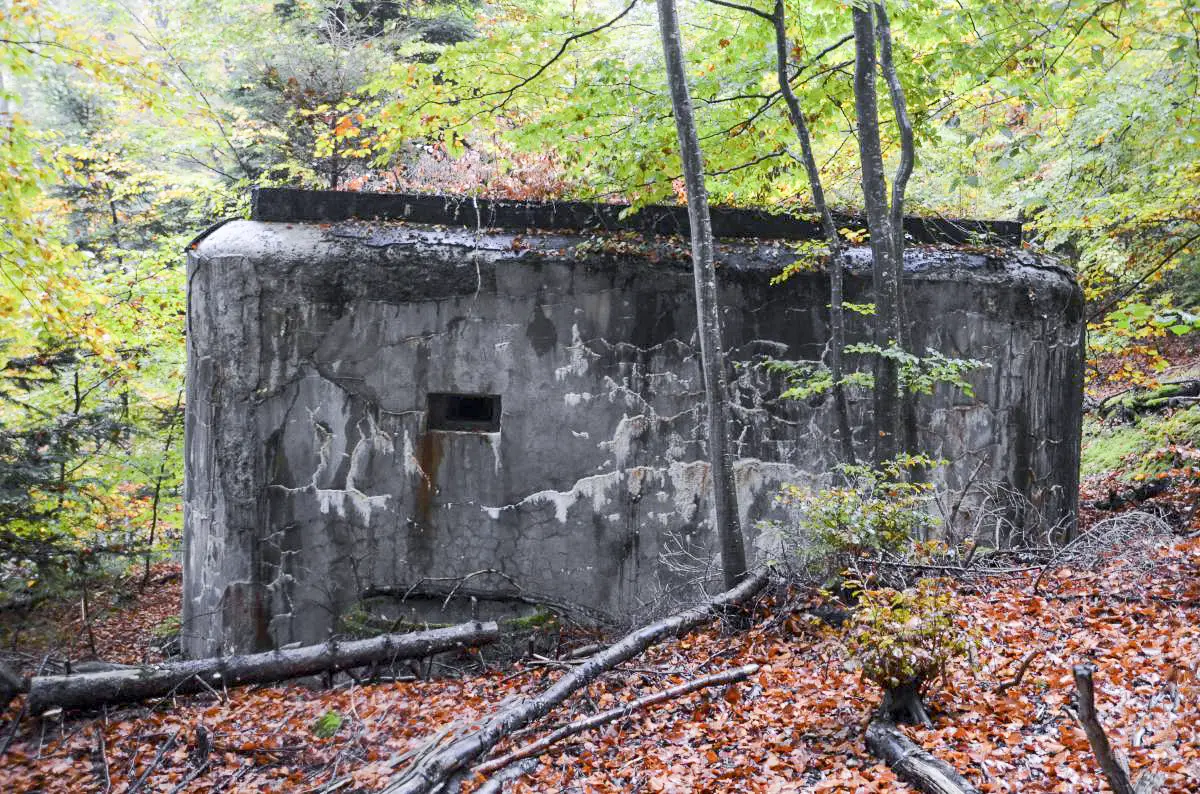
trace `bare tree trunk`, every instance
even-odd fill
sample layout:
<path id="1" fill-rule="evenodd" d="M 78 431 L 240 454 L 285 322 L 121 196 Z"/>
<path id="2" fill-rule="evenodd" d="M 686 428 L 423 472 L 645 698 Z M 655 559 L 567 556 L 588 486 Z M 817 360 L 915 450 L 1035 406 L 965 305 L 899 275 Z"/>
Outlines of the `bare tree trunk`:
<path id="1" fill-rule="evenodd" d="M 856 58 L 855 63 L 854 88 L 863 192 L 873 259 L 873 285 L 875 301 L 875 324 L 874 341 L 882 350 L 898 342 L 897 296 L 898 292 L 897 269 L 893 256 L 895 250 L 891 215 L 888 210 L 887 189 L 879 127 L 876 85 L 876 50 L 872 8 L 854 6 L 853 13 Z M 895 457 L 898 422 L 898 375 L 895 361 L 881 354 L 876 360 L 874 370 L 875 464 Z"/>
<path id="2" fill-rule="evenodd" d="M 829 246 L 830 304 L 830 321 L 831 337 L 829 357 L 830 372 L 833 383 L 833 397 L 843 461 L 853 465 L 856 461 L 843 379 L 843 356 L 845 345 L 845 332 L 843 302 L 843 246 L 826 201 L 818 168 L 813 151 L 809 131 L 798 100 L 791 88 L 788 71 L 788 57 L 789 49 L 786 30 L 786 10 L 784 0 L 776 0 L 772 20 L 775 32 L 777 77 L 792 125 L 797 135 L 801 149 L 801 159 L 806 171 L 815 208 L 820 216 L 822 228 Z"/>
<path id="3" fill-rule="evenodd" d="M 714 261 L 714 244 L 704 177 L 704 167 L 687 84 L 684 56 L 674 0 L 659 0 L 660 32 L 686 184 L 702 367 L 707 407 L 709 456 L 712 475 L 716 528 L 721 549 L 724 580 L 727 589 L 731 588 L 747 573 L 744 542 L 740 525 L 728 428 L 727 383 Z"/>
<path id="4" fill-rule="evenodd" d="M 76 675 L 34 677 L 29 684 L 28 710 L 35 715 L 52 708 L 92 708 L 108 703 L 127 703 L 155 697 L 204 691 L 217 687 L 272 682 L 320 672 L 360 667 L 372 663 L 429 656 L 434 653 L 490 643 L 499 636 L 498 624 L 490 622 L 466 624 L 416 633 L 384 635 L 369 639 L 325 644 L 247 655 L 197 660 L 169 664 L 137 666 L 109 671 Z"/>
<path id="5" fill-rule="evenodd" d="M 884 0 L 878 0 L 874 5 L 876 34 L 879 44 L 879 66 L 887 86 L 900 137 L 900 160 L 892 182 L 890 215 L 891 225 L 891 261 L 896 287 L 895 302 L 897 341 L 903 351 L 912 352 L 911 328 L 905 305 L 903 289 L 904 227 L 904 202 L 907 184 L 912 172 L 915 159 L 915 147 L 913 129 L 908 113 L 906 98 L 895 67 L 892 51 L 892 34 Z M 904 451 L 910 454 L 918 453 L 916 395 L 906 390 L 900 396 Z"/>

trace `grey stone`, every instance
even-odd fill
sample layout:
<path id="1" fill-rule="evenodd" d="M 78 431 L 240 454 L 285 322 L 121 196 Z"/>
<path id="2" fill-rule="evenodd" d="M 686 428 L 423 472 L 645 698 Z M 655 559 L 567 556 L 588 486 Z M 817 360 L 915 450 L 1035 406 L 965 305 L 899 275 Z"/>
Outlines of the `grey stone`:
<path id="1" fill-rule="evenodd" d="M 189 257 L 188 366 L 183 643 L 189 656 L 323 641 L 363 593 L 469 576 L 472 590 L 494 588 L 498 605 L 515 590 L 621 617 L 687 581 L 670 555 L 707 559 L 713 547 L 690 264 L 674 242 L 618 243 L 565 234 L 523 235 L 388 223 L 294 224 L 239 221 L 225 225 L 198 244 Z M 933 476 L 943 490 L 995 482 L 1051 520 L 1070 519 L 1076 503 L 1083 357 L 1082 297 L 1070 272 L 1030 252 L 915 248 L 907 254 L 906 298 L 916 347 L 985 360 L 990 366 L 973 374 L 974 399 L 941 387 L 919 407 L 920 442 L 949 464 Z M 826 341 L 827 277 L 803 272 L 779 287 L 768 282 L 795 255 L 783 244 L 721 243 L 719 255 L 726 342 L 736 367 L 732 386 L 740 509 L 751 537 L 782 482 L 809 482 L 837 462 L 829 400 L 779 401 L 779 380 L 753 364 L 761 355 L 817 359 Z M 425 425 L 429 393 L 501 396 L 500 432 L 429 431 Z M 869 302 L 868 250 L 854 249 L 846 299 Z M 852 402 L 858 444 L 867 451 L 869 396 Z"/>

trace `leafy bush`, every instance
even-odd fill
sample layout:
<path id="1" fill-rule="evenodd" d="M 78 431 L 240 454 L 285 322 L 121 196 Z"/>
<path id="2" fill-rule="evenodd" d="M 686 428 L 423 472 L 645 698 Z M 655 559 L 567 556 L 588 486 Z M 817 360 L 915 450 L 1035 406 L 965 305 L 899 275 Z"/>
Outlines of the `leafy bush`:
<path id="1" fill-rule="evenodd" d="M 926 538 L 939 522 L 930 509 L 934 494 L 930 483 L 903 480 L 906 470 L 932 463 L 928 458 L 907 457 L 888 462 L 881 471 L 865 466 L 843 466 L 838 469 L 839 486 L 813 490 L 790 484 L 783 487 L 777 499 L 794 517 L 789 524 L 775 523 L 772 527 L 784 565 L 796 564 L 802 576 L 819 579 L 830 585 L 860 560 L 905 554 L 918 542 Z"/>
<path id="2" fill-rule="evenodd" d="M 886 693 L 883 708 L 891 716 L 916 722 L 926 722 L 921 699 L 929 685 L 943 677 L 950 663 L 968 655 L 972 642 L 971 633 L 956 620 L 958 610 L 947 580 L 926 578 L 907 590 L 882 589 L 858 591 L 859 604 L 848 629 L 846 645 L 852 664 L 860 670 L 862 677 L 880 686 Z"/>

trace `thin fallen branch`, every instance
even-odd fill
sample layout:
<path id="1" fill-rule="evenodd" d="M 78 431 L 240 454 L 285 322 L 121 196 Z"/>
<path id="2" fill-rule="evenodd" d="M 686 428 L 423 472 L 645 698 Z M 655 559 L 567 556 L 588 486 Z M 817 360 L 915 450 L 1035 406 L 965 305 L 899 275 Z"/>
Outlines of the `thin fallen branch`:
<path id="1" fill-rule="evenodd" d="M 604 672 L 640 654 L 650 647 L 670 637 L 681 635 L 724 613 L 741 608 L 765 587 L 768 581 L 767 571 L 761 570 L 749 575 L 735 587 L 699 605 L 632 632 L 589 658 L 587 662 L 566 673 L 541 694 L 502 709 L 477 729 L 458 738 L 448 746 L 408 767 L 385 789 L 386 794 L 430 794 L 455 774 L 489 751 L 505 736 L 544 716 L 574 693 L 588 685 Z"/>
<path id="2" fill-rule="evenodd" d="M 897 776 L 926 794 L 979 794 L 979 790 L 947 763 L 929 753 L 907 738 L 893 722 L 884 719 L 876 718 L 869 724 L 866 735 L 866 744 L 872 754 L 887 764 Z"/>
<path id="3" fill-rule="evenodd" d="M 425 657 L 435 653 L 493 642 L 500 634 L 496 622 L 475 623 L 406 634 L 389 634 L 365 640 L 338 642 L 253 654 L 132 667 L 111 671 L 74 675 L 33 677 L 27 701 L 29 711 L 36 715 L 53 708 L 92 708 L 108 703 L 127 703 L 162 696 L 168 693 L 183 694 L 197 692 L 216 684 L 227 686 L 274 682 L 316 673 L 358 667 L 377 662 Z"/>
<path id="4" fill-rule="evenodd" d="M 182 729 L 177 729 L 159 749 L 153 761 L 139 777 L 128 791 L 131 794 L 135 794 L 143 785 L 149 777 L 159 765 L 165 755 L 174 745 Z"/>
<path id="5" fill-rule="evenodd" d="M 1038 657 L 1044 653 L 1044 649 L 1035 649 L 1027 654 L 1022 661 L 1016 673 L 1012 679 L 997 686 L 994 692 L 997 695 L 1002 695 L 1010 689 L 1020 685 L 1024 677 L 1032 662 Z"/>
<path id="6" fill-rule="evenodd" d="M 496 773 L 478 788 L 476 789 L 474 794 L 501 794 L 506 784 L 532 771 L 538 765 L 536 759 L 531 758 L 516 763 Z"/>
<path id="7" fill-rule="evenodd" d="M 1073 665 L 1073 674 L 1077 697 L 1078 717 L 1094 754 L 1114 794 L 1150 794 L 1158 789 L 1165 780 L 1162 776 L 1150 771 L 1143 773 L 1135 784 L 1131 783 L 1128 765 L 1124 758 L 1114 753 L 1100 722 L 1095 708 L 1093 675 L 1097 668 L 1091 663 Z"/>
<path id="8" fill-rule="evenodd" d="M 563 739 L 625 717 L 636 711 L 709 687 L 734 683 L 743 680 L 758 671 L 759 665 L 751 664 L 688 681 L 673 687 L 634 700 L 613 708 L 567 724 L 531 743 L 498 758 L 485 762 L 472 771 L 477 774 L 490 775 L 516 762 L 538 756 Z"/>

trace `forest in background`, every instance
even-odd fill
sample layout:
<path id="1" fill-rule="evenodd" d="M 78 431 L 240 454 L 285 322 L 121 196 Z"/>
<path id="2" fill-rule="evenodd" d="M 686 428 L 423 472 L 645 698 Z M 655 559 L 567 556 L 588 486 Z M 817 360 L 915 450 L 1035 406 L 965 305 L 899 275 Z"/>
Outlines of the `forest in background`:
<path id="1" fill-rule="evenodd" d="M 245 216 L 252 185 L 446 193 L 507 198 L 672 203 L 686 198 L 653 3 L 634 0 L 195 2 L 6 0 L 0 7 L 0 600 L 7 644 L 131 662 L 168 655 L 178 613 L 175 557 L 180 547 L 186 246 L 222 218 Z M 1045 714 L 1060 709 L 1063 664 L 1102 650 L 1126 689 L 1117 728 L 1141 766 L 1158 766 L 1178 785 L 1200 782 L 1200 760 L 1180 753 L 1197 726 L 1176 716 L 1195 691 L 1195 566 L 1200 447 L 1200 109 L 1200 6 L 1187 1 L 1016 2 L 913 0 L 889 4 L 898 75 L 907 98 L 918 153 L 905 208 L 912 215 L 1023 220 L 1027 243 L 1074 267 L 1086 295 L 1089 333 L 1082 524 L 1099 527 L 1110 512 L 1146 505 L 1168 521 L 1152 531 L 1191 538 L 1164 558 L 1127 559 L 1078 577 L 1047 573 L 955 592 L 959 610 L 991 616 L 971 681 L 954 672 L 936 726 L 919 734 L 991 790 L 1089 790 L 1085 739 Z M 209 774 L 225 789 L 280 784 L 366 788 L 385 785 L 399 749 L 418 739 L 422 720 L 406 720 L 405 698 L 450 725 L 465 693 L 470 710 L 484 713 L 496 690 L 533 691 L 544 663 L 503 674 L 479 656 L 479 677 L 461 685 L 420 682 L 399 693 L 373 688 L 308 697 L 283 688 L 223 697 L 88 728 L 76 722 L 42 753 L 43 736 L 10 755 L 18 788 L 64 787 L 171 790 Z M 652 656 L 638 690 L 721 659 L 762 665 L 744 705 L 735 687 L 681 715 L 647 718 L 635 732 L 648 768 L 631 773 L 613 735 L 542 766 L 532 792 L 584 779 L 656 791 L 760 783 L 762 790 L 904 790 L 841 730 L 871 702 L 840 657 L 845 641 L 810 623 L 802 602 L 778 596 L 735 641 L 714 630 Z M 775 35 L 763 14 L 785 13 L 790 85 L 803 109 L 829 202 L 838 211 L 861 212 L 849 3 L 700 0 L 680 3 L 692 95 L 712 203 L 812 214 L 810 186 L 776 73 Z M 890 107 L 879 104 L 888 167 L 898 160 L 900 135 Z M 123 779 L 106 755 L 105 738 L 133 742 Z M 684 732 L 700 755 L 652 750 Z M 822 741 L 779 735 L 780 714 Z M 631 696 L 607 678 L 599 704 Z M 203 725 L 227 725 L 216 755 Z M 23 651 L 26 673 L 52 659 Z M 8 750 L 22 723 L 18 714 L 2 747 Z M 726 752 L 734 736 L 757 749 Z M 1115 592 L 1120 614 L 1096 595 Z"/>
<path id="2" fill-rule="evenodd" d="M 250 185 L 443 192 L 512 198 L 618 200 L 638 205 L 681 199 L 682 178 L 651 4 L 631 2 L 283 2 L 274 4 L 12 0 L 0 14 L 0 218 L 0 504 L 3 599 L 27 600 L 109 557 L 129 562 L 176 548 L 179 541 L 184 304 L 183 248 L 192 237 L 221 218 L 245 215 Z M 1157 342 L 1196 330 L 1200 287 L 1200 160 L 1197 156 L 1200 10 L 1186 2 L 948 2 L 913 0 L 893 9 L 898 63 L 918 142 L 907 209 L 915 214 L 1024 220 L 1030 245 L 1053 252 L 1076 268 L 1087 295 L 1096 385 L 1152 383 L 1167 363 Z M 774 70 L 773 31 L 735 5 L 698 2 L 683 9 L 690 76 L 713 203 L 804 213 L 812 203 Z M 839 210 L 859 206 L 848 23 L 843 2 L 815 2 L 787 7 L 794 89 L 805 110 L 830 203 Z M 1104 453 L 1149 452 L 1144 438 L 1106 438 Z M 884 145 L 895 149 L 896 131 L 884 108 Z"/>

